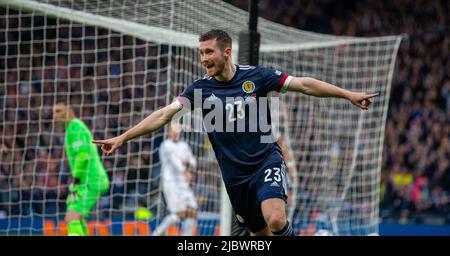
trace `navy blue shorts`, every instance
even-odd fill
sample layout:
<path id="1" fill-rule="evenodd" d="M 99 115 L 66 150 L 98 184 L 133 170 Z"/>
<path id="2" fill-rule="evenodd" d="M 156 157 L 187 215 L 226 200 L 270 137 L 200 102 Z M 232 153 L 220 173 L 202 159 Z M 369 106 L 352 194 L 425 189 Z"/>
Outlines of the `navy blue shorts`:
<path id="1" fill-rule="evenodd" d="M 226 186 L 229 197 L 237 219 L 240 226 L 247 227 L 252 232 L 259 232 L 267 226 L 261 210 L 261 204 L 264 200 L 272 198 L 279 198 L 287 202 L 287 176 L 285 164 L 282 155 L 278 152 L 274 152 L 261 164 L 255 168 L 257 169 L 250 179 L 245 182 L 238 185 L 230 186 Z"/>

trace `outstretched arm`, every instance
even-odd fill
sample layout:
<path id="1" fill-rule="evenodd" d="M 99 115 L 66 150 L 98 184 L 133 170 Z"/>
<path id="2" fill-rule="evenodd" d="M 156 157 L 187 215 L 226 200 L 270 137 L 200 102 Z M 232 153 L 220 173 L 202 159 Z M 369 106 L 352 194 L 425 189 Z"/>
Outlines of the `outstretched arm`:
<path id="1" fill-rule="evenodd" d="M 362 109 L 367 110 L 369 106 L 372 102 L 372 98 L 379 95 L 376 93 L 352 92 L 344 89 L 322 81 L 313 78 L 307 77 L 292 77 L 288 85 L 287 91 L 291 91 L 300 92 L 309 95 L 319 97 L 330 97 L 343 98 L 349 100 L 353 104 L 357 106 Z"/>
<path id="2" fill-rule="evenodd" d="M 147 117 L 139 123 L 121 135 L 110 139 L 104 140 L 93 140 L 93 144 L 94 143 L 102 145 L 101 150 L 102 148 L 103 153 L 111 154 L 120 146 L 127 141 L 146 134 L 151 133 L 156 130 L 160 128 L 169 122 L 175 114 L 181 110 L 181 107 L 176 104 L 177 103 L 173 103 L 165 107 L 154 112 Z"/>

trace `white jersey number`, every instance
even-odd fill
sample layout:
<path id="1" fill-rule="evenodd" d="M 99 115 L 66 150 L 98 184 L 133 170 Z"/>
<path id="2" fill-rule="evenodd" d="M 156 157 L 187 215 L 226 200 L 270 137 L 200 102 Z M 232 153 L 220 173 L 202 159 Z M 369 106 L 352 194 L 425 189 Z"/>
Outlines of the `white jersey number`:
<path id="1" fill-rule="evenodd" d="M 237 105 L 237 118 L 239 119 L 243 119 L 245 116 L 245 111 L 243 106 L 243 102 L 239 101 L 237 101 L 233 103 L 227 103 L 225 107 L 228 114 L 227 116 L 229 122 L 233 122 L 237 120 L 235 117 L 234 112 L 234 105 Z"/>
<path id="2" fill-rule="evenodd" d="M 269 182 L 273 179 L 278 182 L 282 181 L 281 180 L 280 168 L 275 167 L 273 168 L 274 172 L 272 176 L 272 169 L 268 169 L 265 171 L 266 175 L 264 181 L 265 182 Z"/>

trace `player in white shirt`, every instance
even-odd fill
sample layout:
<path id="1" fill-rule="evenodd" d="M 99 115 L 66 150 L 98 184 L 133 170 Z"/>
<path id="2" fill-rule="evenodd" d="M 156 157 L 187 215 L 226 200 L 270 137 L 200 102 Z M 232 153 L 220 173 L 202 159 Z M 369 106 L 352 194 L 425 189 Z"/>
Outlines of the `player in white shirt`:
<path id="1" fill-rule="evenodd" d="M 188 144 L 180 139 L 182 130 L 180 125 L 174 123 L 169 125 L 168 138 L 160 146 L 159 152 L 161 164 L 161 170 L 162 190 L 164 194 L 167 207 L 170 213 L 163 220 L 153 233 L 153 235 L 163 235 L 169 227 L 183 220 L 181 235 L 186 236 L 193 235 L 193 230 L 196 224 L 197 206 L 197 202 L 193 192 L 189 186 L 189 182 L 191 178 L 189 169 L 194 169 L 196 166 L 196 160 Z"/>

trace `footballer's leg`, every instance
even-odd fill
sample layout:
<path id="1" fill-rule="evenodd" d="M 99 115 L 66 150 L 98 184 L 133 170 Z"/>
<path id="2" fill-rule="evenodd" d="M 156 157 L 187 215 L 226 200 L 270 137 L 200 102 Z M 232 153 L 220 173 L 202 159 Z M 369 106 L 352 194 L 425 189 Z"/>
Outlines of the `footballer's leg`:
<path id="1" fill-rule="evenodd" d="M 261 204 L 262 213 L 267 224 L 269 229 L 271 230 L 274 235 L 276 235 L 285 228 L 288 223 L 286 218 L 285 209 L 285 203 L 282 199 L 276 198 L 265 199 Z M 287 227 L 287 229 L 293 229 L 288 227 Z"/>
<path id="2" fill-rule="evenodd" d="M 79 213 L 82 212 L 79 192 L 80 186 L 74 186 L 71 190 L 66 202 L 67 206 L 67 211 L 65 216 L 65 220 L 67 224 L 68 234 L 70 236 L 83 236 L 87 235 L 84 230 L 82 223 L 83 216 Z"/>
<path id="3" fill-rule="evenodd" d="M 82 220 L 82 216 L 77 212 L 73 210 L 70 210 L 66 212 L 65 220 L 67 224 L 68 234 L 70 236 L 83 236 L 87 235 L 84 230 Z"/>
<path id="4" fill-rule="evenodd" d="M 253 236 L 271 236 L 273 235 L 271 231 L 267 225 L 265 228 L 259 231 L 255 232 L 250 232 L 250 235 Z"/>
<path id="5" fill-rule="evenodd" d="M 185 215 L 185 203 L 180 198 L 177 192 L 178 191 L 176 185 L 171 183 L 164 183 L 162 187 L 165 200 L 169 214 L 163 218 L 161 222 L 152 233 L 152 236 L 160 236 L 164 235 L 167 229 L 173 225 L 181 221 L 181 220 Z"/>
<path id="6" fill-rule="evenodd" d="M 98 200 L 101 196 L 101 191 L 94 186 L 87 184 L 79 185 L 76 190 L 67 201 L 67 209 L 66 220 L 68 227 L 68 235 L 79 236 L 87 236 L 88 234 L 87 225 L 85 219 L 93 209 Z"/>
<path id="7" fill-rule="evenodd" d="M 251 234 L 246 227 L 241 227 L 239 224 L 237 219 L 236 218 L 232 218 L 231 236 L 250 236 Z M 233 216 L 235 216 L 234 210 L 233 212 Z"/>
<path id="8" fill-rule="evenodd" d="M 264 220 L 272 234 L 276 236 L 289 236 L 293 235 L 293 230 L 291 224 L 287 221 L 286 214 L 287 191 L 286 168 L 280 153 L 276 152 L 270 156 L 261 167 L 260 172 L 259 170 L 260 175 L 255 185 L 257 197 L 261 205 L 261 210 Z"/>
<path id="9" fill-rule="evenodd" d="M 197 223 L 197 209 L 198 207 L 196 199 L 193 192 L 188 186 L 188 184 L 186 184 L 185 188 L 183 193 L 184 197 L 183 201 L 185 201 L 187 206 L 186 209 L 186 214 L 185 218 L 182 223 L 182 235 L 185 236 L 190 236 L 194 235 L 195 227 Z"/>
<path id="10" fill-rule="evenodd" d="M 189 207 L 188 208 L 186 211 L 186 216 L 182 223 L 182 230 L 181 234 L 184 236 L 190 236 L 194 235 L 194 230 L 196 225 L 197 219 L 196 220 L 197 214 L 196 209 Z"/>
<path id="11" fill-rule="evenodd" d="M 232 186 L 226 186 L 227 192 L 229 196 L 231 204 L 232 204 L 236 220 L 237 225 L 250 231 L 250 235 L 270 235 L 270 230 L 267 229 L 267 225 L 264 220 L 260 207 L 255 190 L 252 186 L 252 181 L 250 180 L 245 182 L 238 185 Z"/>

